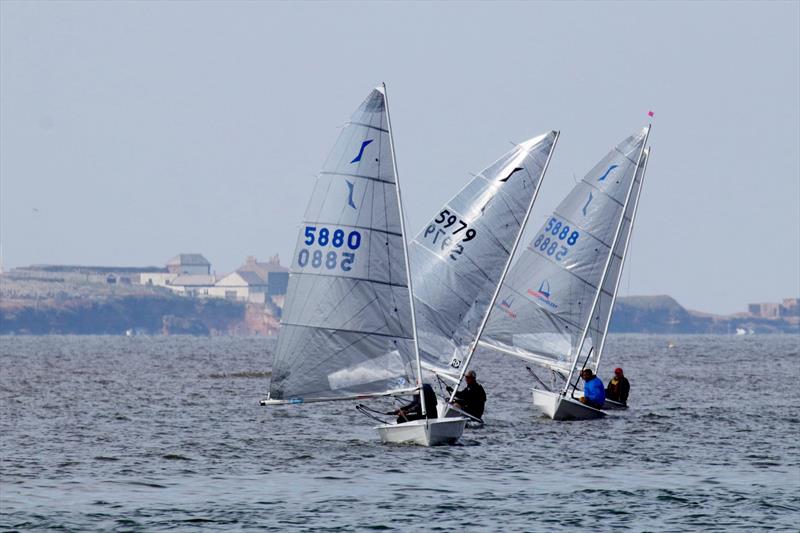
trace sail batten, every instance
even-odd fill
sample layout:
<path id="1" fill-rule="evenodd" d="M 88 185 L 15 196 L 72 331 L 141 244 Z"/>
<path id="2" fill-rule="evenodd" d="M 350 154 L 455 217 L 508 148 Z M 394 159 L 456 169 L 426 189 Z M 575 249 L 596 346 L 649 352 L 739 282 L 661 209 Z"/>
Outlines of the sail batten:
<path id="1" fill-rule="evenodd" d="M 377 182 L 382 183 L 393 185 L 396 183 L 394 181 L 386 180 L 375 177 L 368 176 L 349 173 L 337 172 L 327 172 L 323 171 L 318 173 L 321 175 L 336 176 L 349 177 Z"/>

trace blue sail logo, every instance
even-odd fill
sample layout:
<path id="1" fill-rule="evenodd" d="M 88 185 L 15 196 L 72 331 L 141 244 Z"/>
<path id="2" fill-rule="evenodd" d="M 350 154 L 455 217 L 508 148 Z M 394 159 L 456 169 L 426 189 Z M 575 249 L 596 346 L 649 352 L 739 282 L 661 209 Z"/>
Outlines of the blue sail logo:
<path id="1" fill-rule="evenodd" d="M 356 209 L 357 207 L 354 202 L 353 196 L 354 190 L 354 183 L 348 180 L 345 180 L 349 190 L 347 203 L 349 207 Z"/>
<path id="2" fill-rule="evenodd" d="M 592 192 L 590 190 L 589 194 L 588 199 L 585 205 L 583 206 L 582 211 L 583 215 L 586 216 L 587 214 L 587 209 L 590 203 L 592 202 L 593 198 Z"/>
<path id="3" fill-rule="evenodd" d="M 371 143 L 373 142 L 373 139 L 369 139 L 362 142 L 360 149 L 357 155 L 350 163 L 355 163 L 361 161 L 365 148 Z"/>
<path id="4" fill-rule="evenodd" d="M 614 169 L 618 168 L 618 165 L 615 164 L 610 166 L 607 170 L 598 180 L 599 181 L 604 181 L 608 176 Z"/>

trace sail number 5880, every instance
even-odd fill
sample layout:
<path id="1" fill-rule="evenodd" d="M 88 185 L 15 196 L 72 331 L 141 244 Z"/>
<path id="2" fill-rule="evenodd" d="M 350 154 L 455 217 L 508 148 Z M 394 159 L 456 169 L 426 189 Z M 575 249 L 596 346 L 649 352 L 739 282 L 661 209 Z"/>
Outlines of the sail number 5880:
<path id="1" fill-rule="evenodd" d="M 337 229 L 332 232 L 329 228 L 321 227 L 317 233 L 317 228 L 313 226 L 306 226 L 304 234 L 305 236 L 305 244 L 310 246 L 316 243 L 319 246 L 332 246 L 335 248 L 341 248 L 345 243 L 345 232 L 341 229 Z M 347 236 L 346 243 L 348 248 L 352 250 L 359 249 L 361 242 L 361 236 L 360 232 L 353 230 Z"/>
<path id="2" fill-rule="evenodd" d="M 325 268 L 329 270 L 337 269 L 347 272 L 351 270 L 356 258 L 355 250 L 359 249 L 361 242 L 361 233 L 354 230 L 346 234 L 344 230 L 340 229 L 332 230 L 326 227 L 306 226 L 304 232 L 305 239 L 304 243 L 308 246 L 331 247 L 338 249 L 345 247 L 353 251 L 343 251 L 339 254 L 336 250 L 330 250 L 326 252 L 322 250 L 311 250 L 307 248 L 301 248 L 298 253 L 297 264 L 302 268 L 309 266 L 313 268 Z"/>

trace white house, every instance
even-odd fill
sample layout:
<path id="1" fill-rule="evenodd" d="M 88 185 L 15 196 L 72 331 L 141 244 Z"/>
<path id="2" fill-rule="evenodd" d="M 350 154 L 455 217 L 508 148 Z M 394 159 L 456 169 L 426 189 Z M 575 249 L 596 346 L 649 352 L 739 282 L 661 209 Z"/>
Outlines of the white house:
<path id="1" fill-rule="evenodd" d="M 231 300 L 249 301 L 256 303 L 264 303 L 267 290 L 267 285 L 265 281 L 254 272 L 246 271 L 236 271 L 220 279 L 213 287 L 209 289 L 209 296 L 221 297 Z"/>
<path id="2" fill-rule="evenodd" d="M 192 274 L 181 274 L 169 281 L 165 286 L 177 293 L 184 294 L 188 296 L 208 296 L 215 283 L 216 279 L 214 275 Z"/>

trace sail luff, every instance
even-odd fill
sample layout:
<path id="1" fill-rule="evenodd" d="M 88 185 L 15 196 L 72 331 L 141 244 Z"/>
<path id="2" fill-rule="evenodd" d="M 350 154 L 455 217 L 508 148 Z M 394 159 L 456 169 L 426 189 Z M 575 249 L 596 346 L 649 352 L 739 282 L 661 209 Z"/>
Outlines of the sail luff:
<path id="1" fill-rule="evenodd" d="M 616 278 L 612 294 L 612 298 L 608 313 L 608 317 L 605 321 L 603 333 L 595 362 L 595 372 L 599 367 L 600 361 L 611 320 L 626 258 L 633 231 L 634 223 L 638 210 L 644 180 L 651 151 L 651 147 L 647 147 L 644 153 L 644 157 L 643 166 L 639 180 L 639 187 L 634 202 L 630 222 L 630 228 L 626 237 L 621 256 L 620 264 L 620 268 Z"/>
<path id="2" fill-rule="evenodd" d="M 530 200 L 505 264 L 503 270 L 497 283 L 492 297 L 483 317 L 475 338 L 470 345 L 469 351 L 460 370 L 458 381 L 451 394 L 449 402 L 453 402 L 459 386 L 463 380 L 472 357 L 478 345 L 480 338 L 483 333 L 513 260 L 517 249 L 525 230 L 533 208 L 539 193 L 543 181 L 557 143 L 560 136 L 560 131 L 556 131 L 555 136 L 546 160 L 541 172 L 534 192 Z"/>
<path id="3" fill-rule="evenodd" d="M 388 95 L 384 82 L 381 86 L 385 101 L 387 120 L 387 126 L 394 173 L 395 187 L 399 211 L 399 219 L 402 236 L 403 252 L 404 256 L 410 306 L 414 348 L 417 372 L 417 386 L 421 388 L 422 384 L 422 374 L 416 323 L 412 281 L 408 248 L 404 211 L 401 194 L 393 136 L 390 113 Z M 426 414 L 425 401 L 420 401 L 423 418 Z"/>
<path id="4" fill-rule="evenodd" d="M 617 225 L 611 245 L 593 301 L 592 305 L 588 314 L 586 324 L 581 334 L 580 340 L 577 346 L 574 357 L 572 366 L 565 385 L 564 394 L 570 386 L 577 387 L 577 382 L 572 385 L 572 378 L 580 358 L 586 338 L 588 334 L 604 283 L 609 271 L 610 266 L 614 256 L 614 250 L 618 241 L 625 219 L 625 210 L 631 199 L 632 192 L 636 182 L 636 173 L 643 157 L 652 124 L 648 124 L 646 132 L 642 142 L 642 146 L 634 170 L 634 175 L 628 190 L 619 221 Z"/>

